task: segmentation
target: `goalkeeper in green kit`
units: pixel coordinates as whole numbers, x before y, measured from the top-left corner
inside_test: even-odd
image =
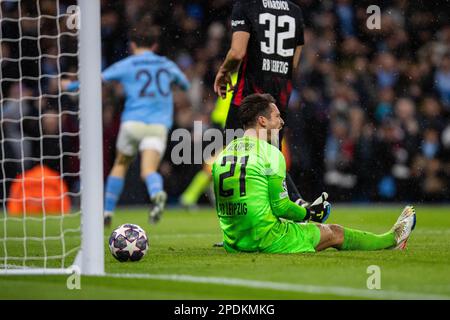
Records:
[[[404,249],[411,233],[415,226],[416,218],[415,209],[411,206],[406,206],[390,231],[380,235],[352,229],[332,224],[323,224],[329,216],[331,207],[327,200],[328,196],[325,192],[312,203],[295,203],[289,199],[285,181],[286,175],[286,163],[283,155],[277,147],[278,134],[284,123],[273,97],[268,94],[251,94],[244,99],[239,109],[239,117],[245,131],[244,136],[234,140],[221,152],[213,165],[212,170],[217,213],[223,233],[225,249],[229,252],[250,252],[283,253],[313,252],[332,247],[341,250],[363,250]]]

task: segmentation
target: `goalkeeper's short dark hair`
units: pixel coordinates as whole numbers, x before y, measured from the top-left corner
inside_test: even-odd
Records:
[[[252,94],[244,98],[239,108],[239,119],[244,129],[255,125],[257,120],[257,116],[263,116],[267,118],[270,118],[271,109],[270,104],[274,103],[275,105],[276,101],[271,94],[265,94],[255,93],[257,94]]]
[[[160,34],[160,29],[156,26],[149,26],[143,23],[137,23],[130,31],[130,41],[135,43],[139,47],[151,47],[158,42]]]

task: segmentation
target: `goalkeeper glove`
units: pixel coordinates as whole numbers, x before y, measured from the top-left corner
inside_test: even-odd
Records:
[[[328,218],[331,212],[331,204],[327,201],[328,195],[326,192],[322,192],[321,196],[318,197],[314,202],[310,203],[304,201],[300,199],[295,202],[305,208],[306,208],[307,214],[304,221],[308,220],[320,223],[324,223]]]

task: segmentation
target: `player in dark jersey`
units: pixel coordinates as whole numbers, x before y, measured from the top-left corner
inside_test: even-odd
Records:
[[[286,119],[287,107],[292,88],[292,76],[297,70],[304,41],[304,29],[302,13],[300,7],[290,1],[272,0],[237,0],[233,7],[231,20],[232,30],[232,43],[227,55],[216,76],[214,87],[215,92],[223,98],[227,95],[227,84],[232,89],[233,95],[225,126],[226,129],[237,129],[242,127],[238,118],[238,110],[243,98],[253,93],[270,93],[275,99],[283,119]],[[293,201],[302,201],[296,187],[288,175],[288,186],[290,197]],[[239,68],[238,78],[236,84],[231,84],[231,73]],[[282,132],[279,137],[282,139]]]
[[[233,8],[231,24],[233,33],[231,47],[216,77],[214,88],[216,93],[222,96],[226,96],[226,85],[230,84],[233,91],[232,103],[227,120],[226,128],[240,128],[241,126],[237,120],[237,110],[243,98],[250,94],[268,92],[275,98],[280,109],[281,115],[285,117],[288,102],[292,89],[292,74],[296,72],[304,42],[302,13],[300,8],[291,1],[244,0],[236,2]],[[231,72],[240,66],[237,83],[232,86],[230,78]]]

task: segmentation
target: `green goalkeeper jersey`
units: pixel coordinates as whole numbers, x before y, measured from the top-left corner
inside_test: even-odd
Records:
[[[212,171],[216,201],[216,208],[224,238],[224,246],[227,251],[266,252],[278,252],[277,243],[284,238],[285,240],[296,233],[296,224],[284,220],[302,221],[306,214],[306,209],[289,200],[285,179],[286,175],[286,165],[284,157],[279,149],[265,141],[254,137],[245,136],[234,140],[222,151],[214,162]],[[297,252],[306,251],[296,247],[291,249],[283,247],[281,251]]]

